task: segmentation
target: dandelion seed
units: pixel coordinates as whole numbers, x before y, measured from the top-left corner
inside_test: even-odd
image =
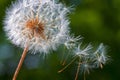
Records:
[[[79,58],[78,66],[75,78],[75,80],[79,79],[78,78],[79,71],[81,71],[81,73],[84,73],[84,76],[87,71],[89,74],[89,65],[87,64],[89,57],[89,53],[92,48],[92,46],[90,44],[86,47],[83,49],[82,50],[81,45],[82,43],[77,46],[79,47],[76,47],[75,52],[74,50],[75,56]],[[84,79],[85,79],[85,78],[84,77]]]
[[[83,38],[80,36],[74,37],[74,35],[70,35],[72,36],[68,36],[67,39],[64,44],[68,51],[71,52],[73,48],[74,49],[77,45],[77,43]],[[66,61],[70,54],[69,52],[66,57],[65,55],[65,59],[64,58],[63,63],[61,61],[62,65],[65,65]],[[64,55],[64,53],[62,54]],[[63,57],[64,57],[64,56],[63,56]]]
[[[108,56],[106,55],[106,51],[104,50],[106,50],[105,46],[101,43],[97,50],[94,52],[95,56],[94,54],[94,59],[93,59],[95,67],[98,67],[103,68],[103,66],[108,60]]]
[[[76,48],[74,52],[75,54],[76,55],[80,57],[81,59],[82,55],[84,57],[88,55],[89,55],[89,53],[92,48],[91,44],[90,43],[87,47],[86,46],[83,50],[81,45],[83,44],[81,43],[80,43]]]
[[[80,36],[76,37],[76,38],[72,35],[73,36],[68,36],[66,42],[63,44],[68,48],[66,49],[71,49],[75,47],[76,47],[76,46],[78,42],[79,41],[83,38]]]

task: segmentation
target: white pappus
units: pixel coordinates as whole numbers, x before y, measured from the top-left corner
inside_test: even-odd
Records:
[[[68,35],[69,37],[69,21],[67,17],[67,15],[69,11],[70,10],[61,3],[58,3],[53,0],[18,0],[7,10],[6,14],[7,14],[3,24],[5,24],[4,29],[10,41],[11,39],[12,43],[23,48],[25,48],[26,44],[29,45],[28,48],[30,50],[34,53],[38,52],[43,53],[47,53],[51,50],[56,50],[56,49],[60,44],[64,44],[67,38]]]

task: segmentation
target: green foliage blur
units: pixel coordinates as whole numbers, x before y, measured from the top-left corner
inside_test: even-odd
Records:
[[[72,6],[73,8],[72,13],[68,16],[70,16],[71,25],[70,23],[71,31],[72,34],[73,32],[76,36],[80,35],[84,37],[83,42],[83,43],[87,44],[90,42],[95,46],[99,45],[99,43],[103,42],[104,44],[108,46],[108,55],[112,57],[111,58],[107,65],[105,65],[103,69],[98,69],[94,70],[88,75],[86,75],[87,80],[119,80],[120,78],[120,29],[120,0],[59,0],[68,6]],[[74,63],[67,68],[66,70],[61,73],[56,73],[63,67],[60,63],[62,53],[61,48],[57,50],[59,51],[54,51],[53,53],[49,54],[45,57],[41,57],[43,56],[39,54],[30,54],[30,51],[28,54],[25,60],[17,80],[74,80],[75,75],[77,67],[77,64]],[[0,80],[12,80],[12,77],[19,61],[22,51],[20,48],[12,44],[11,43],[7,38],[3,29],[4,26],[3,23],[4,18],[6,9],[10,6],[13,0],[0,0]],[[83,80],[83,75],[79,75],[79,80]],[[69,62],[68,60],[66,64],[70,63]]]

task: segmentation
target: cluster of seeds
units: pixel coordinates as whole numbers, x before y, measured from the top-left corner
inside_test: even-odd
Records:
[[[4,29],[9,39],[14,44],[24,49],[23,55],[18,66],[18,68],[16,71],[15,76],[13,80],[15,80],[16,77],[19,71],[23,61],[26,55],[27,51],[31,51],[31,53],[43,53],[45,54],[50,53],[51,50],[57,50],[57,48],[61,45],[65,46],[66,48],[74,53],[72,62],[69,63],[66,67],[59,71],[60,72],[64,70],[70,64],[76,59],[79,59],[78,65],[78,69],[76,74],[76,78],[74,79],[77,79],[78,73],[80,69],[81,71],[79,72],[85,73],[89,73],[89,70],[95,68],[99,68],[99,67],[103,68],[103,66],[106,62],[108,60],[108,56],[106,54],[106,50],[103,44],[100,44],[100,45],[96,51],[93,51],[91,45],[86,46],[88,47],[82,48],[81,46],[82,42],[80,41],[81,39],[81,37],[79,36],[75,38],[74,36],[70,35],[69,20],[67,16],[70,11],[71,10],[61,3],[58,2],[54,0],[18,0],[7,10],[6,15],[6,17],[4,21],[5,27],[4,25]]]

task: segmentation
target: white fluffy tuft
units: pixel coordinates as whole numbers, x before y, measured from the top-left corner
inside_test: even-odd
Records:
[[[59,44],[64,44],[67,37],[69,33],[69,29],[68,24],[69,26],[69,21],[67,17],[67,13],[69,12],[68,8],[66,8],[63,4],[59,3],[57,3],[53,0],[19,0],[12,5],[8,10],[7,9],[6,15],[7,13],[6,18],[4,22],[5,24],[4,30],[6,31],[7,35],[12,42],[14,44],[23,48],[25,47],[25,45],[29,43],[29,50],[32,50],[33,53],[39,52],[42,53],[47,53],[51,50],[56,50],[57,46],[61,45]],[[28,20],[36,18],[36,16],[37,16],[40,22],[44,23],[44,33],[47,39],[45,39],[45,40],[40,37],[36,37],[32,36],[31,38],[28,37],[32,34],[31,32],[26,26],[25,24]]]

